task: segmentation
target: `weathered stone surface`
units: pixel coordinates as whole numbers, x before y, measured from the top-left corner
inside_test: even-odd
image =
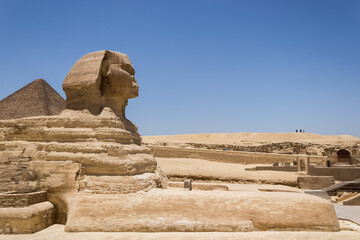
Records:
[[[300,176],[297,178],[298,182],[299,188],[304,189],[313,189],[311,190],[321,189],[335,184],[335,180],[334,177],[330,176]]]
[[[80,184],[79,190],[93,193],[131,193],[141,191],[147,191],[153,188],[161,186],[161,182],[157,174],[153,173],[138,174],[140,175],[130,176],[86,176]]]
[[[198,190],[211,191],[216,190],[225,191],[229,191],[229,187],[225,185],[220,184],[204,183],[196,183],[192,182],[192,189],[194,190]],[[184,189],[184,183],[181,182],[169,181],[168,184],[169,187],[176,188]]]
[[[255,170],[258,171],[281,171],[292,172],[296,172],[298,171],[298,167],[295,165],[289,166],[290,162],[288,165],[282,166],[256,166]]]
[[[35,174],[33,181],[37,182],[40,189],[62,188],[79,189],[77,182],[84,182],[83,175],[129,175],[134,176],[152,172],[158,179],[157,183],[161,184],[159,175],[155,173],[157,166],[156,160],[150,154],[148,149],[140,145],[141,138],[137,132],[130,132],[126,130],[120,119],[110,109],[104,108],[105,113],[95,117],[86,110],[82,111],[66,110],[58,116],[40,117],[4,121],[0,122],[3,134],[0,138],[0,146],[5,150],[1,153],[3,157],[1,163],[0,168],[17,176],[10,176],[2,181],[8,185],[8,190],[16,190],[14,184],[17,186],[21,181],[25,181],[23,172]],[[124,192],[128,192],[129,188],[124,186]],[[140,184],[136,190],[143,190],[147,188],[141,189]],[[141,182],[143,178],[133,178]]]
[[[148,146],[152,151],[152,152],[155,157],[166,158],[189,158],[202,159],[219,162],[250,164],[258,163],[263,164],[272,164],[275,162],[287,162],[291,163],[298,157],[306,160],[306,156],[289,155],[268,153],[259,153],[236,151],[210,150],[200,149],[183,148]],[[310,159],[315,163],[321,163],[325,161],[326,157],[319,156],[315,156]]]
[[[343,200],[343,205],[355,205],[360,206],[360,194],[357,194],[357,195],[350,197],[352,198],[346,199],[344,202]]]
[[[13,233],[33,233],[43,229],[54,224],[55,214],[54,205],[47,201],[40,203],[34,204],[26,207],[18,208],[0,208],[0,234]]]
[[[47,195],[45,191],[39,191],[41,192],[21,193],[12,192],[8,193],[0,193],[0,206],[1,208],[12,207],[25,207],[34,204],[47,201]]]
[[[360,167],[358,166],[333,166],[329,167],[315,166],[311,165],[309,168],[308,175],[315,176],[332,176],[336,179],[334,180],[343,181],[351,181],[360,178]]]
[[[315,230],[332,231],[339,230],[339,226],[334,209],[330,202],[320,198],[300,193],[260,192],[232,192],[222,191],[220,195],[218,191],[194,191],[153,189],[146,193],[139,193],[120,195],[113,194],[101,195],[78,194],[71,204],[71,208],[65,230],[70,231],[111,231],[146,232],[190,231],[194,232],[209,231],[242,231],[265,230]]]

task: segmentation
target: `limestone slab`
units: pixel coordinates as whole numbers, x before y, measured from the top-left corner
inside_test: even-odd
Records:
[[[26,207],[18,208],[0,208],[0,233],[4,234],[15,233],[17,234],[22,233],[33,233],[43,229],[50,226],[54,224],[55,216],[55,212],[54,205],[48,201],[46,202],[38,203]]]
[[[332,204],[328,201],[309,195],[298,193],[237,192],[215,191],[194,191],[153,189],[148,192],[119,195],[111,194],[104,195],[84,194],[79,194],[70,206],[68,219],[65,230],[74,232],[97,231],[161,232],[178,231],[182,232],[221,231],[285,230],[310,230],[335,231],[339,230],[339,224]],[[311,207],[308,206],[311,201]]]

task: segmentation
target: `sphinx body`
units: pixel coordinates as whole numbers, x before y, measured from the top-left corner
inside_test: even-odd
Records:
[[[66,103],[66,108],[60,115],[35,117],[13,120],[1,121],[0,150],[0,158],[10,163],[16,163],[14,173],[5,180],[1,180],[1,191],[11,191],[24,192],[40,190],[45,190],[58,208],[58,222],[66,223],[67,215],[67,197],[71,193],[123,194],[149,190],[153,188],[166,188],[166,177],[159,168],[156,161],[150,154],[150,150],[141,145],[141,138],[135,125],[125,117],[125,109],[128,99],[138,96],[138,86],[134,77],[135,72],[129,59],[125,54],[109,51],[100,51],[85,55],[72,68],[62,84],[67,96]]]

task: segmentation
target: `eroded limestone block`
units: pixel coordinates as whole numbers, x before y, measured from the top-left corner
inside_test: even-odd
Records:
[[[153,173],[145,173],[140,175],[130,176],[86,176],[80,184],[79,190],[89,193],[121,193],[123,194],[128,193],[132,193],[140,191],[147,191],[153,188],[156,188],[162,186],[161,180],[157,174]]]
[[[27,234],[36,232],[48,227],[54,224],[55,214],[54,205],[47,201],[25,207],[17,208],[0,208],[0,233],[5,234],[9,234],[13,233],[20,234],[20,233]]]
[[[19,207],[17,208],[26,207],[35,204],[47,201],[47,195],[45,191],[38,191],[40,192],[22,193],[14,192],[4,193],[0,193],[0,206],[1,208],[14,207]]]
[[[297,179],[299,188],[304,189],[310,189],[315,190],[324,188],[335,184],[335,181],[333,176],[299,176]]]
[[[72,232],[103,231],[150,232],[189,231],[197,232],[206,231],[242,231],[265,230],[298,230],[311,230],[334,231],[339,230],[339,224],[333,207],[330,202],[320,198],[302,193],[266,192],[249,192],[245,191],[239,192],[224,191],[220,193],[216,191],[194,191],[172,190],[153,189],[148,192],[128,194],[108,194],[104,195],[94,194],[79,194],[69,205],[69,214],[65,229]]]

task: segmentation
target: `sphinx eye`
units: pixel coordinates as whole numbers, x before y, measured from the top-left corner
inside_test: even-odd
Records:
[[[107,73],[106,82],[108,85],[111,83],[111,79],[110,81],[111,76],[111,72],[110,69]]]
[[[135,71],[131,64],[121,64],[121,68],[127,72],[133,77],[135,75]]]

